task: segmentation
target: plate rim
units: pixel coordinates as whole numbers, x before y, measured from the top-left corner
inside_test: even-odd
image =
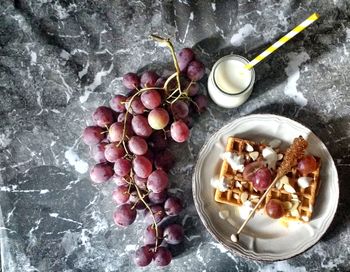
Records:
[[[209,138],[203,145],[198,153],[197,158],[192,177],[192,195],[197,212],[204,226],[214,239],[228,251],[243,257],[255,260],[272,261],[286,260],[301,254],[312,247],[319,242],[333,221],[339,205],[339,179],[338,172],[333,159],[327,147],[323,142],[313,131],[303,124],[299,122],[284,116],[273,114],[247,114],[249,115],[242,116],[231,121],[212,134]],[[329,162],[331,167],[334,171],[334,178],[336,194],[334,197],[335,204],[328,220],[321,231],[316,235],[316,239],[309,244],[304,245],[301,249],[288,253],[284,256],[274,256],[269,254],[265,255],[258,253],[253,255],[247,254],[225,244],[210,228],[199,207],[199,203],[197,200],[197,196],[196,179],[199,172],[199,164],[202,164],[204,159],[200,162],[199,159],[203,154],[209,142],[213,139],[217,138],[228,127],[247,118],[255,118],[261,117],[266,118],[272,118],[293,123],[295,125],[300,126],[311,132],[316,139],[322,143],[322,149],[328,154],[331,159]]]

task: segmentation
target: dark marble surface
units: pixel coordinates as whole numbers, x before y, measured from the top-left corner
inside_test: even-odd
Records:
[[[224,110],[211,103],[207,112],[197,119],[189,142],[176,151],[177,162],[171,177],[173,190],[185,200],[186,211],[180,218],[185,225],[186,238],[171,265],[163,271],[330,271],[344,271],[350,268],[349,186],[350,164],[350,88],[350,22],[350,6],[347,0],[292,1],[288,0],[244,1],[153,1],[149,0],[119,1],[107,1],[1,0],[0,6],[0,226],[2,271],[140,271],[128,256],[141,241],[142,224],[141,219],[128,229],[117,229],[112,222],[113,206],[110,195],[113,184],[93,188],[87,173],[88,166],[93,163],[80,139],[82,129],[91,122],[91,114],[96,105],[107,104],[112,94],[122,91],[121,77],[125,72],[164,67],[171,61],[168,51],[155,45],[148,37],[152,33],[173,37],[176,49],[186,46],[193,47],[208,67],[224,54],[235,53],[251,58],[287,31],[315,11],[321,14],[319,22],[287,44],[265,62],[256,67],[257,79],[253,94],[247,103],[237,109]],[[280,114],[299,121],[309,127],[324,141],[333,157],[339,172],[340,200],[336,216],[329,230],[320,242],[304,253],[289,260],[271,263],[248,260],[226,251],[207,233],[196,212],[191,195],[191,175],[199,149],[212,134],[225,124],[238,117],[257,112]],[[151,266],[143,271],[153,271],[155,267]]]

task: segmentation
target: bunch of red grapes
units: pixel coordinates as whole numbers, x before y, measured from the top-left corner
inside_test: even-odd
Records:
[[[195,56],[194,52],[188,48],[184,48],[177,55],[174,61],[177,72],[167,77],[161,77],[153,71],[146,71],[140,76],[135,73],[128,73],[123,76],[123,84],[129,91],[129,95],[115,95],[110,101],[110,107],[102,106],[98,107],[93,114],[93,118],[95,125],[86,127],[83,133],[83,140],[90,148],[92,157],[98,163],[91,168],[90,175],[93,183],[103,183],[112,179],[117,185],[112,194],[113,201],[118,205],[113,215],[115,224],[124,227],[133,223],[138,215],[143,214],[146,225],[144,236],[144,245],[137,249],[134,256],[135,263],[139,266],[147,266],[153,259],[157,266],[166,266],[171,262],[172,256],[167,246],[180,243],[184,237],[183,225],[173,224],[163,227],[164,219],[168,217],[177,216],[181,211],[183,207],[181,200],[168,194],[167,189],[169,185],[168,173],[174,163],[173,155],[167,148],[172,140],[179,143],[185,142],[190,136],[190,129],[192,121],[192,113],[204,111],[207,105],[207,99],[205,95],[199,93],[200,89],[197,82],[205,75],[205,67]]]

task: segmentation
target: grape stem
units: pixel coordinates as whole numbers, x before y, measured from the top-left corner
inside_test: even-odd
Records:
[[[155,251],[157,250],[158,244],[158,226],[154,216],[153,212],[150,207],[146,202],[144,199],[145,196],[142,195],[138,186],[137,186],[134,181],[134,185],[135,187],[139,198],[144,204],[149,211],[151,213],[155,228],[156,236],[155,247]],[[132,170],[130,176],[132,177],[133,175]]]
[[[170,41],[170,38],[166,39],[154,34],[152,34],[151,37],[156,41],[167,46],[170,49],[176,71],[176,75],[179,91],[180,89],[180,94],[182,91],[181,92],[180,78],[180,70],[175,52],[173,45]]]

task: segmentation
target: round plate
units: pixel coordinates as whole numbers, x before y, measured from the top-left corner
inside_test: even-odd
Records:
[[[286,259],[301,253],[316,243],[328,228],[335,214],[338,202],[339,194],[338,175],[332,158],[326,147],[318,137],[307,128],[299,123],[284,117],[266,114],[257,114],[240,118],[227,125],[214,134],[204,146],[200,152],[193,176],[193,193],[194,201],[202,222],[215,239],[229,250],[254,259],[272,261]],[[278,139],[282,140],[281,147],[284,151],[299,134],[309,141],[307,152],[321,158],[320,189],[316,201],[312,217],[310,223],[288,223],[288,226],[283,225],[277,220],[270,219],[260,211],[250,220],[241,234],[239,243],[233,243],[230,238],[231,234],[235,233],[243,221],[239,214],[239,208],[215,202],[214,197],[214,189],[210,183],[211,178],[219,174],[221,163],[220,154],[224,152],[228,136],[234,136],[255,141]],[[222,220],[218,214],[220,210],[229,210],[231,220]]]

